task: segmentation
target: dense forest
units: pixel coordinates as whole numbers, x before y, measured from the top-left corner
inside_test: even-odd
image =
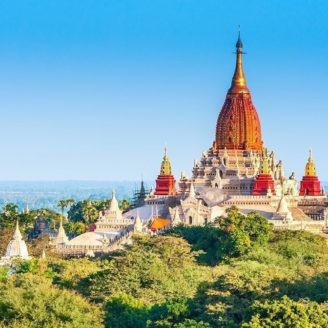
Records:
[[[244,216],[235,208],[231,208],[226,218],[218,218],[214,224],[201,227],[189,227],[179,226],[157,236],[135,236],[132,245],[117,253],[92,259],[59,259],[48,252],[46,258],[35,258],[29,261],[17,262],[15,270],[0,268],[0,327],[125,327],[129,328],[156,327],[242,327],[246,328],[273,327],[328,327],[328,255],[326,239],[306,232],[273,231],[267,220],[254,213]]]

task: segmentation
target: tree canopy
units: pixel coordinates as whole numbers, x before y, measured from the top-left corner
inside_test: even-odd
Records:
[[[17,262],[15,272],[4,268],[0,270],[0,327],[112,327],[141,328],[154,327],[195,328],[223,327],[230,328],[295,327],[309,328],[328,327],[328,255],[326,238],[309,233],[298,231],[273,231],[267,220],[255,213],[243,215],[232,207],[225,217],[218,218],[214,224],[201,227],[191,227],[179,226],[168,231],[164,235],[150,236],[135,236],[132,244],[118,252],[92,259],[61,259],[49,256],[45,259],[35,258],[29,261]]]

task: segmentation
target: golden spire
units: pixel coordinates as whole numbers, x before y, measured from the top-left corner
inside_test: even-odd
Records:
[[[265,150],[261,164],[261,174],[263,174],[267,175],[271,173],[270,170],[269,159],[267,155],[267,150]]]
[[[240,31],[239,29],[238,39],[236,45],[236,65],[234,75],[232,79],[232,83],[228,93],[249,93],[249,90],[247,86],[245,75],[243,70],[242,57],[243,53],[242,48],[243,50],[243,44],[240,37]]]
[[[163,159],[161,166],[160,176],[161,175],[171,175],[171,165],[168,156],[167,152],[167,148],[165,146],[165,151]]]
[[[305,176],[316,176],[316,168],[315,164],[313,160],[312,154],[312,150],[310,148],[309,153],[309,155],[307,163],[305,167]]]

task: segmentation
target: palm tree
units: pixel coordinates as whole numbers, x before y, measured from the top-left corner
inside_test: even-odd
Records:
[[[63,200],[59,200],[57,206],[61,208],[62,217],[64,217],[64,213],[65,209],[69,207],[75,202],[74,199],[61,199]]]
[[[92,203],[92,202],[88,200],[83,207],[83,219],[86,224],[90,224],[94,222],[97,217],[98,213],[97,209],[95,207]]]

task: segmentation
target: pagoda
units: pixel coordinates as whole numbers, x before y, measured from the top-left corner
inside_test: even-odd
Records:
[[[156,186],[155,190],[154,195],[159,196],[175,196],[176,194],[176,190],[175,186],[176,182],[174,177],[172,174],[171,165],[167,152],[167,148],[165,148],[164,156],[162,162],[160,172],[156,180]]]
[[[304,175],[302,180],[300,183],[300,190],[299,194],[302,196],[321,196],[322,192],[321,185],[316,172],[316,167],[312,156],[312,152],[310,149],[307,163],[305,167],[305,175]]]
[[[140,211],[143,220],[149,220],[149,212],[155,206],[159,206],[162,218],[170,218],[172,227],[180,224],[193,225],[200,225],[207,224],[226,214],[226,209],[235,205],[244,214],[256,211],[268,219],[273,224],[279,228],[304,229],[300,221],[307,220],[307,229],[322,232],[323,220],[324,215],[328,221],[328,211],[323,211],[328,203],[328,198],[323,197],[307,198],[300,195],[317,196],[325,195],[321,188],[311,153],[306,167],[300,190],[295,172],[286,177],[282,160],[276,160],[275,152],[266,150],[263,143],[260,118],[253,103],[250,90],[247,84],[243,66],[243,44],[239,33],[236,45],[236,60],[231,84],[226,94],[225,100],[216,121],[215,136],[212,146],[203,152],[199,160],[194,161],[191,178],[182,172],[179,182],[179,191],[175,192],[175,183],[166,149],[161,168],[161,172],[156,181],[156,190],[148,195],[145,204]],[[163,228],[163,220],[152,221],[150,228],[154,233]],[[128,217],[136,216],[131,212]],[[321,224],[316,224],[319,219]]]
[[[13,236],[8,245],[6,251],[6,255],[0,259],[0,265],[9,264],[10,264],[11,260],[17,258],[24,259],[22,260],[30,259],[28,252],[27,246],[25,242],[22,237],[22,235],[19,228],[19,224],[17,220],[15,230]]]
[[[261,164],[263,149],[263,144],[260,120],[252,100],[250,91],[247,85],[243,67],[243,45],[239,33],[236,45],[236,60],[234,72],[230,88],[228,90],[225,101],[218,116],[216,127],[215,139],[211,148],[203,153],[201,160],[194,162],[192,181],[196,187],[208,188],[211,187],[220,190],[223,194],[230,195],[252,195],[254,179],[258,175]],[[180,191],[187,193],[191,184],[180,180]]]

